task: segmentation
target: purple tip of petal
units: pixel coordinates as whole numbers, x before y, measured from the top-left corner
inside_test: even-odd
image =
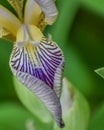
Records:
[[[61,118],[60,124],[60,128],[64,128],[65,126],[65,125],[62,119]]]

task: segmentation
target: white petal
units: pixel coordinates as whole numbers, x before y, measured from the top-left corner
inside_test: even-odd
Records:
[[[46,22],[49,24],[51,24],[56,20],[58,13],[57,9],[53,0],[35,0],[39,5],[44,13],[46,17]]]

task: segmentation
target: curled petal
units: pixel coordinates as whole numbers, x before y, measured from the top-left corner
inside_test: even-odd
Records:
[[[61,52],[57,46],[54,46],[53,42],[51,43],[52,42],[47,43],[45,40],[43,43],[43,41],[38,44],[36,45],[38,46],[27,45],[27,47],[19,48],[18,47],[14,45],[13,54],[12,52],[11,61],[11,66],[17,70],[20,71],[27,73],[43,81],[44,82],[55,91],[58,97],[60,97],[61,89],[62,76],[64,64],[64,60],[63,56]]]
[[[17,37],[17,42],[14,46],[13,52],[11,58],[12,63],[11,66],[17,70],[27,73],[43,81],[44,82],[55,91],[58,97],[60,96],[61,86],[63,69],[64,67],[64,58],[63,54],[61,50],[56,43],[49,40],[45,38],[42,38],[43,36],[40,30],[36,27],[31,25],[32,26],[23,26],[19,31]],[[20,48],[17,46],[22,43],[24,47]],[[25,41],[29,39],[30,39],[30,43]],[[37,37],[34,37],[35,36]]]
[[[61,90],[62,73],[63,71],[64,58],[62,53],[59,47],[54,42],[50,41],[49,42],[46,38],[42,38],[40,42],[36,44],[33,40],[32,37],[31,30],[30,28],[27,29],[29,34],[30,36],[31,34],[31,38],[30,43],[26,43],[24,47],[18,47],[18,44],[16,43],[13,50],[10,61],[10,66],[12,71],[19,81],[32,91],[33,93],[37,95],[50,111],[61,128],[62,126],[63,128],[64,124],[62,120],[62,112],[60,103],[59,98]],[[31,42],[33,43],[31,44],[30,44]]]
[[[63,127],[64,125],[63,121],[62,120],[62,112],[60,103],[59,99],[56,94],[56,92],[59,92],[59,90],[55,92],[54,90],[54,86],[50,85],[55,83],[53,83],[53,79],[50,74],[49,76],[47,72],[49,68],[46,65],[44,69],[43,65],[42,67],[39,61],[36,62],[35,60],[38,58],[37,55],[35,55],[32,57],[31,51],[32,47],[30,50],[25,49],[27,48],[19,48],[15,47],[13,53],[11,57],[10,63],[11,69],[14,74],[21,83],[23,84],[35,94],[37,95],[46,106],[48,109],[52,114],[60,127]],[[45,66],[45,62],[43,58],[44,63],[43,63]],[[47,71],[44,70],[47,69]],[[25,51],[27,50],[27,52]],[[52,67],[51,65],[50,67]],[[31,59],[30,58],[31,56]]]
[[[57,9],[53,0],[35,0],[39,5],[44,13],[46,17],[46,22],[51,25],[53,23],[54,23],[57,17],[58,13]]]
[[[42,81],[26,73],[25,73],[18,71],[16,72],[14,69],[14,73],[15,73],[18,80],[23,84],[38,97],[41,99],[41,100],[52,114],[54,117],[56,121],[61,128],[64,127],[64,123],[63,123],[61,115],[62,115],[62,112],[60,102],[55,93],[51,88]]]

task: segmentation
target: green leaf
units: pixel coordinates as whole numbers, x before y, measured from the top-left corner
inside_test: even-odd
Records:
[[[104,130],[104,101],[103,104],[93,113],[89,126],[88,130]]]
[[[12,48],[12,43],[6,41],[2,39],[0,39],[0,62],[1,60],[0,65],[0,76],[1,74],[0,79],[0,97],[1,101],[3,98],[3,100],[7,99],[8,100],[13,98],[13,100],[16,98],[16,94],[13,88],[13,85],[12,74],[9,67],[9,59]]]
[[[100,68],[96,70],[94,71],[103,78],[104,78],[104,67]]]
[[[14,103],[3,103],[1,104],[0,105],[0,130],[28,130],[32,129],[30,130],[34,129],[34,130],[36,129],[41,130],[42,126],[44,129],[42,122],[37,118],[34,116],[33,118],[32,114],[27,111],[22,107],[18,104]]]
[[[63,86],[62,96],[61,98],[63,109],[63,118],[65,122],[65,128],[62,130],[87,130],[89,120],[90,112],[89,106],[86,100],[80,92],[74,88],[75,87],[71,85],[68,81],[69,80],[64,79]],[[55,130],[60,130],[60,128],[58,128],[55,124]]]
[[[13,79],[15,88],[18,96],[21,101],[29,111],[31,111],[33,115],[37,116],[44,124],[44,126],[45,124],[47,128],[51,130],[53,125],[53,121],[51,116],[49,112],[42,102],[29,90],[24,86],[14,77]]]

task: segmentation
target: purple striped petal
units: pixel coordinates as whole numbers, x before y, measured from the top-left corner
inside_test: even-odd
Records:
[[[57,123],[61,128],[64,127],[64,122],[62,120],[62,112],[60,102],[58,97],[57,99],[57,96],[53,90],[47,85],[42,81],[38,79],[33,76],[29,75],[28,74],[23,72],[17,71],[16,74],[16,76],[21,83],[23,84],[31,91],[36,95],[37,95],[37,97],[41,99],[41,100],[45,105],[50,112],[51,112]],[[16,72],[15,71],[15,70],[12,69],[12,71]]]
[[[16,45],[15,43],[13,50],[10,61],[10,66],[13,73],[22,84],[23,84],[39,97],[44,104],[45,102],[45,104],[52,114],[60,127],[63,127],[64,125],[63,121],[62,120],[62,112],[60,103],[59,98],[61,90],[61,85],[63,68],[64,64],[64,58],[62,52],[58,46],[57,47],[56,43],[49,41],[45,38],[44,37],[36,47],[34,44],[34,46],[28,43],[28,46],[27,44],[23,47],[19,48],[17,43]]]
[[[31,45],[26,47],[18,48],[15,44],[13,51],[13,53],[11,59],[11,66],[15,69],[22,72],[27,73],[41,80],[47,84],[47,85],[53,89],[59,90],[57,91],[55,91],[58,97],[59,97],[60,94],[62,74],[64,65],[64,58],[62,53],[58,46],[57,47],[56,43],[49,41],[46,39],[44,37],[37,47]]]

